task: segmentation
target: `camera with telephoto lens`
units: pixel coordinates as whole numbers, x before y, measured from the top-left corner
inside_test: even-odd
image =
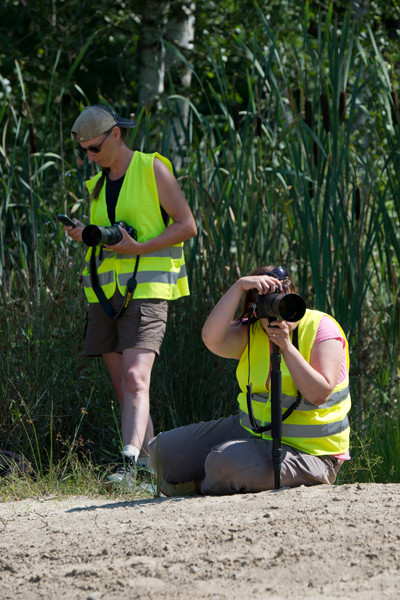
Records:
[[[282,293],[262,294],[255,293],[256,314],[257,318],[268,318],[270,322],[274,320],[279,319],[290,322],[297,322],[304,316],[306,309],[306,304],[302,297],[294,293]],[[279,287],[275,289],[279,291]]]
[[[137,240],[137,231],[133,228],[123,221],[120,221],[111,226],[105,226],[89,225],[84,228],[82,232],[82,237],[83,241],[87,246],[110,245],[114,245],[121,241],[122,234],[117,226],[122,226],[133,239]]]

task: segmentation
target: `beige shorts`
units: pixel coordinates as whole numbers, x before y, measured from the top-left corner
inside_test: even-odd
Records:
[[[127,311],[122,319],[113,319],[107,316],[100,303],[90,303],[88,308],[84,340],[83,355],[88,356],[101,356],[105,354],[115,352],[120,353],[129,348],[143,348],[159,354],[166,328],[168,308],[167,300],[151,299],[133,299]],[[115,311],[119,310],[123,302],[123,297],[118,290],[109,301]]]

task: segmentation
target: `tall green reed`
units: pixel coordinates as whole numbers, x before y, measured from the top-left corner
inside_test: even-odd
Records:
[[[84,206],[85,199],[75,196],[79,186],[72,152],[72,163],[63,158],[62,113],[63,100],[62,91],[54,89],[53,81],[56,77],[57,55],[48,90],[46,109],[39,116],[28,103],[29,96],[20,67],[16,64],[20,93],[11,92],[4,97],[0,120],[2,131],[0,151],[4,159],[0,165],[0,176],[4,192],[0,208],[2,247],[0,338],[1,397],[0,444],[27,453],[38,472],[58,458],[66,439],[73,447],[82,423],[82,410],[86,411],[93,397],[93,375],[87,378],[92,380],[85,391],[86,378],[79,354],[85,311],[78,275],[81,268],[82,256],[67,239],[55,217],[58,212],[70,212]],[[99,424],[95,409],[93,425]],[[54,110],[57,93],[59,112]]]

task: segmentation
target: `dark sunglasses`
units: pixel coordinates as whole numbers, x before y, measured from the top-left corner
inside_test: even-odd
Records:
[[[80,145],[78,145],[78,152],[80,157],[83,158],[86,154],[89,151],[96,154],[100,153],[102,145],[110,134],[113,128],[113,127],[105,133],[105,137],[104,138],[100,144],[95,146],[90,146],[86,148],[84,148]]]
[[[280,266],[275,268],[271,271],[267,273],[266,274],[266,275],[274,277],[280,281],[285,279],[289,277],[289,275],[287,271],[284,267]]]

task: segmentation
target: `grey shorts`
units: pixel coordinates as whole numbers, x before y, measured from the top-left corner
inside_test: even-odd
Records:
[[[122,319],[113,319],[107,316],[100,303],[90,303],[88,309],[84,340],[83,355],[88,356],[101,356],[105,354],[115,352],[120,353],[129,348],[143,348],[159,354],[166,328],[168,308],[168,304],[166,300],[151,299],[147,300],[133,299],[127,311]],[[109,301],[116,312],[122,307],[123,297],[118,290]]]
[[[275,485],[272,457],[272,441],[262,439],[254,436],[240,425],[239,415],[182,427],[160,434],[150,442],[150,457],[152,466],[166,482],[174,484],[192,481],[201,482],[201,493],[218,495],[231,494],[241,492],[258,492],[274,489]],[[302,485],[333,484],[342,463],[332,456],[314,456],[282,444],[281,487],[296,487]]]

